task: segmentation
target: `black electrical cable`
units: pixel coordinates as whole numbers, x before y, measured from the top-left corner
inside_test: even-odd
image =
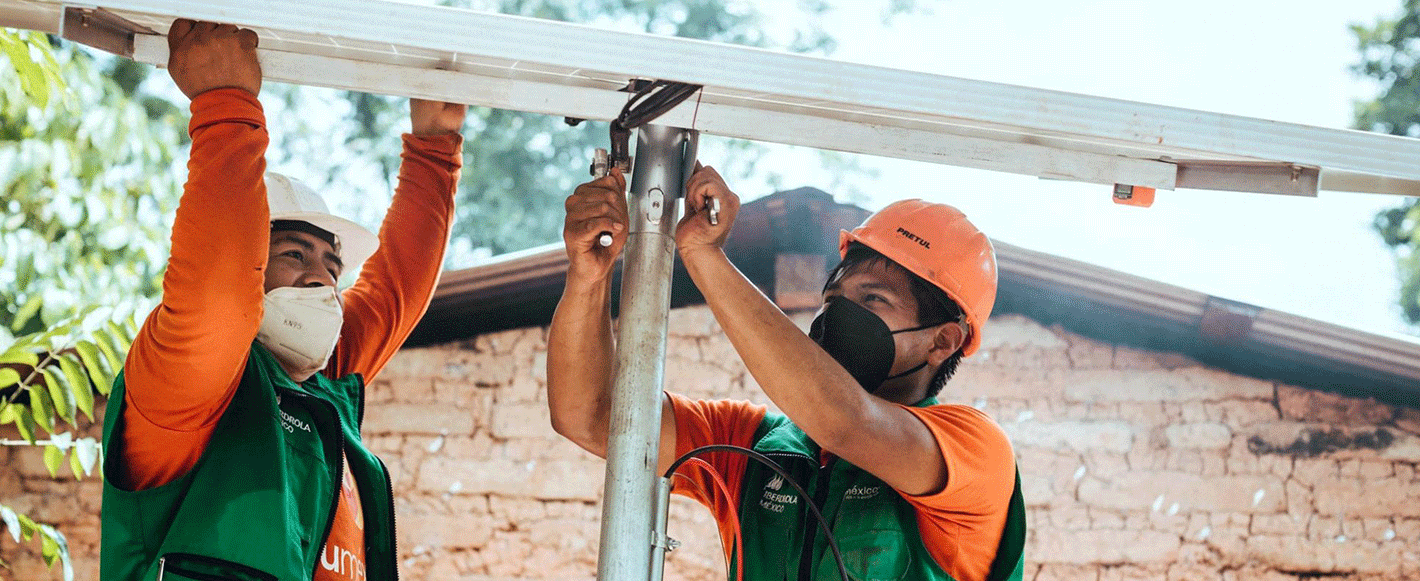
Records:
[[[630,146],[629,142],[631,130],[654,120],[677,106],[701,89],[703,85],[697,85],[661,80],[655,80],[640,87],[626,103],[618,115],[610,124],[610,141],[609,162],[611,166],[617,166],[626,169],[630,164]]]
[[[793,478],[785,469],[768,456],[750,449],[731,445],[708,445],[693,449],[675,460],[665,473],[663,478],[670,478],[681,465],[689,459],[707,452],[724,451],[742,454],[756,460],[772,469],[797,491],[808,507],[823,531],[843,581],[852,581],[846,570],[845,564],[839,548],[826,520],[811,499],[810,495]],[[743,554],[737,557],[743,559]]]
[[[702,88],[702,86],[661,80],[657,80],[640,90],[626,103],[615,122],[626,129],[634,129],[657,118],[680,104]]]
[[[634,99],[624,111],[620,119],[624,127],[634,128],[657,118],[681,103],[700,90],[701,86],[657,81],[646,93],[654,92],[638,103]]]

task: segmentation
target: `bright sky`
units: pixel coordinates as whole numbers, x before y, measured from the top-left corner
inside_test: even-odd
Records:
[[[932,13],[898,18],[883,27],[876,11],[847,1],[824,23],[841,44],[831,58],[934,73],[1337,128],[1350,126],[1353,102],[1375,95],[1376,88],[1348,72],[1358,53],[1347,25],[1397,13],[1401,0],[1270,2],[1251,0],[1196,0],[1188,3],[1030,0],[1010,3],[923,0]],[[1108,187],[1045,181],[1014,175],[879,158],[863,158],[865,164],[881,169],[881,178],[854,185],[872,195],[871,210],[904,197],[922,197],[959,206],[989,235],[1003,241],[1104,266],[1239,301],[1377,332],[1420,334],[1402,323],[1396,300],[1399,285],[1393,258],[1369,225],[1377,210],[1399,204],[1400,197],[1324,192],[1317,198],[1197,191],[1161,192],[1150,209],[1114,205]],[[788,151],[778,169],[815,166],[810,152]],[[788,173],[787,186],[812,185],[833,191],[822,176]],[[781,17],[793,18],[792,2],[785,2]],[[758,195],[746,184],[743,195]]]

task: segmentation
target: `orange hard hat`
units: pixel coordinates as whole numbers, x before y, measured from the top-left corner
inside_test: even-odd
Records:
[[[962,354],[971,355],[980,347],[981,332],[994,304],[997,288],[997,270],[994,250],[990,240],[971,223],[962,212],[949,205],[910,199],[893,203],[868,218],[857,229],[840,232],[840,257],[844,256],[851,242],[862,243],[944,291],[963,310],[969,333]]]

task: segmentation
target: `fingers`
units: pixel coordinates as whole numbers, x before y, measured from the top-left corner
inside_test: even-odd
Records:
[[[688,193],[693,190],[716,186],[717,185],[724,189],[724,181],[713,166],[705,166],[697,161],[695,170],[687,181],[686,189]]]
[[[623,200],[627,185],[626,178],[621,169],[617,167],[612,167],[608,173],[608,177],[613,178],[615,184],[622,196]]]
[[[677,247],[683,253],[692,248],[709,247],[722,247],[733,226],[739,204],[739,197],[728,188],[720,174],[713,167],[697,164],[696,169],[686,184],[684,215],[678,224],[676,235]]]
[[[175,19],[170,27],[167,38],[170,52],[183,46],[208,40],[219,26],[217,23],[184,19]],[[233,31],[237,30],[232,26]]]
[[[196,22],[191,19],[179,19],[174,21],[170,27],[167,38],[170,51],[176,48],[191,32]]]
[[[581,185],[566,201],[567,214],[564,237],[570,246],[586,249],[599,248],[598,239],[602,233],[613,233],[613,242],[620,242],[629,220],[629,215],[624,194],[624,182],[619,172],[613,172],[604,177]]]
[[[195,21],[184,40],[188,43],[203,43],[213,38],[217,29],[220,25],[214,22],[200,21]]]
[[[686,177],[685,192],[687,196],[692,189],[691,186],[702,172],[705,166],[697,159],[695,162],[694,168],[690,176]]]
[[[729,192],[724,180],[712,166],[704,166],[697,161],[695,170],[687,183],[685,192],[686,208],[686,215],[699,214],[709,198],[722,198],[724,194]]]
[[[211,33],[218,25],[218,23],[205,21],[197,21],[193,23],[189,36],[203,37]]]
[[[588,249],[600,246],[599,238],[604,233],[611,233],[614,242],[620,238],[620,233],[625,229],[624,222],[610,217],[602,216],[571,222],[566,227],[565,238],[580,248]]]
[[[250,49],[258,48],[259,44],[259,37],[256,32],[250,29],[240,29],[237,34],[243,48]]]
[[[566,208],[569,214],[575,213],[599,213],[614,214],[624,221],[628,215],[624,190],[617,189],[615,180],[610,175],[581,185],[574,192],[566,201]]]
[[[467,106],[463,104],[414,98],[410,98],[409,104],[410,108],[411,132],[419,136],[431,136],[457,133],[461,131],[467,114]]]
[[[585,187],[598,187],[612,189],[616,191],[618,197],[624,200],[626,189],[626,179],[624,173],[618,168],[612,165],[606,175],[585,183],[578,187],[578,191]]]
[[[250,29],[240,28],[235,25],[179,18],[175,20],[170,27],[167,37],[170,50],[188,43],[200,43],[232,36],[237,36],[245,48],[256,48],[259,43],[259,38],[256,32]]]

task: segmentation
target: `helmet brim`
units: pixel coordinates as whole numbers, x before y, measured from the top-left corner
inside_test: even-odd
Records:
[[[289,212],[270,216],[271,221],[282,220],[302,221],[327,231],[334,235],[339,245],[338,253],[343,264],[343,270],[347,272],[358,269],[378,248],[379,240],[376,235],[364,227],[352,221],[329,214],[318,212]]]

